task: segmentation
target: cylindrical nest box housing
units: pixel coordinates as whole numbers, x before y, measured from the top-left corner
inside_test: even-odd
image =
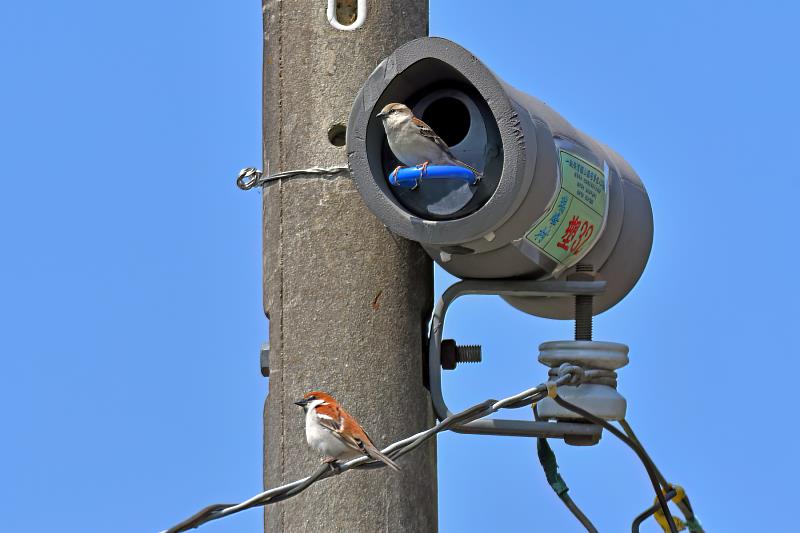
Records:
[[[638,280],[647,262],[652,241],[652,213],[647,193],[635,172],[619,155],[576,129],[544,103],[505,84],[467,50],[442,38],[420,38],[401,46],[374,70],[355,99],[347,130],[347,147],[349,164],[358,189],[370,209],[393,232],[420,243],[437,263],[456,277],[465,278],[563,279],[579,263],[591,265],[607,283],[607,291],[595,298],[594,314],[604,311],[622,299]],[[386,104],[405,103],[443,139],[457,158],[481,171],[483,177],[476,185],[459,180],[423,181],[412,190],[390,185],[390,173],[400,164],[389,148],[381,121],[376,116]],[[514,306],[532,315],[570,320],[575,314],[570,299],[505,297]]]

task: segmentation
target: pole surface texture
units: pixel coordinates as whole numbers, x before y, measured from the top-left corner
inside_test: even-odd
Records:
[[[347,173],[334,177],[297,177],[270,183],[263,188],[264,228],[264,309],[270,320],[270,379],[264,415],[264,483],[269,488],[306,476],[319,466],[320,457],[306,445],[302,410],[292,403],[311,389],[330,392],[361,422],[379,448],[431,426],[433,418],[429,395],[423,384],[424,329],[432,304],[432,264],[418,245],[391,234],[366,208]],[[428,33],[428,0],[368,0],[365,24],[355,31],[335,30],[326,19],[327,0],[264,0],[264,170],[270,172],[347,164],[342,134],[329,130],[336,124],[346,125],[352,102],[364,81],[378,63],[401,44]],[[398,461],[403,471],[396,473],[386,468],[351,472],[317,483],[297,497],[267,507],[265,527],[268,532],[360,532],[397,531],[430,532],[437,530],[436,452],[433,440]],[[335,0],[346,7],[356,1]]]

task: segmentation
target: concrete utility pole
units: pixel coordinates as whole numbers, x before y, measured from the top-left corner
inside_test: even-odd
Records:
[[[319,466],[319,458],[305,443],[303,415],[293,402],[311,389],[330,391],[363,424],[379,447],[431,426],[433,419],[428,391],[423,387],[423,334],[432,303],[432,264],[419,246],[389,233],[364,205],[348,173],[333,177],[303,177],[275,182],[264,187],[264,305],[270,321],[270,388],[265,407],[265,485],[271,487],[306,476]],[[351,32],[334,29],[326,18],[327,0],[264,0],[264,166],[270,173],[316,166],[345,165],[344,130],[355,94],[378,63],[402,43],[428,34],[428,0],[367,0],[367,19],[361,28]],[[435,445],[433,441],[400,460],[403,471],[395,474],[387,469],[353,472],[318,483],[301,495],[268,507],[264,525],[269,532],[380,531],[437,531],[437,506]],[[343,10],[355,7],[355,0],[335,0]]]

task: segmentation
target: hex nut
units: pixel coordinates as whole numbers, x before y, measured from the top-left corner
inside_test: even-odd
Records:
[[[457,365],[457,346],[455,340],[451,339],[444,339],[441,343],[441,348],[440,352],[441,360],[441,367],[446,370],[454,370]]]

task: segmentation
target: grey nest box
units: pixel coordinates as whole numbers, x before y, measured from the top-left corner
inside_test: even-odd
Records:
[[[611,149],[580,132],[546,104],[507,85],[471,53],[449,40],[425,37],[400,46],[372,72],[354,101],[347,129],[347,149],[349,165],[357,187],[368,207],[391,231],[419,243],[442,268],[459,278],[506,279],[565,279],[578,265],[590,265],[607,284],[607,291],[594,298],[595,315],[615,305],[632,289],[646,265],[652,242],[653,227],[650,201],[641,181],[629,164]],[[389,148],[378,112],[391,102],[402,102],[439,134],[459,159],[481,171],[484,177],[475,185],[456,180],[424,180],[412,191],[391,185],[387,177],[399,163]],[[505,297],[514,307],[533,315],[563,319],[574,318],[574,308],[570,299]]]

